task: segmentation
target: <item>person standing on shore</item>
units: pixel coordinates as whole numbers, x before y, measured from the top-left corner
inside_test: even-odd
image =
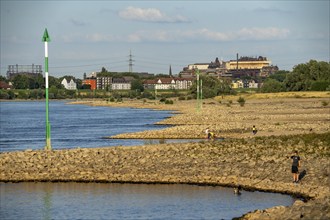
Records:
[[[294,152],[294,155],[290,157],[292,160],[292,167],[293,181],[294,183],[298,183],[299,179],[299,169],[298,169],[300,166],[300,158],[298,154],[298,152],[296,149]]]
[[[210,139],[210,135],[211,136],[209,128],[208,127],[205,131],[206,137],[208,139]]]
[[[256,135],[257,131],[256,127],[255,126],[254,124],[252,130],[253,135]]]

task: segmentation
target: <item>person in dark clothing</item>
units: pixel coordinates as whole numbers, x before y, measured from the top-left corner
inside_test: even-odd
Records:
[[[290,157],[292,160],[292,169],[291,169],[293,176],[293,181],[294,183],[298,183],[299,179],[299,169],[298,169],[300,166],[300,158],[298,154],[298,151],[294,151],[294,155]]]

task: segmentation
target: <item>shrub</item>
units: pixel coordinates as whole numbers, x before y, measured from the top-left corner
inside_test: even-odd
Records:
[[[173,100],[167,100],[166,99],[165,104],[174,104]]]
[[[245,99],[244,98],[240,96],[237,101],[240,105],[242,107],[243,107],[245,103]]]
[[[324,106],[324,107],[328,105],[330,103],[326,101],[322,101],[322,106]]]
[[[181,96],[177,99],[180,100],[185,100],[185,97],[183,96]]]

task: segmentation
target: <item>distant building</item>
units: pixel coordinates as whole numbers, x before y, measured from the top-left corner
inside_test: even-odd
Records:
[[[160,78],[156,81],[155,88],[155,89],[160,90],[164,90],[175,89],[176,85],[175,80],[172,78]]]
[[[97,85],[97,89],[107,89],[111,88],[112,81],[112,77],[96,77]]]
[[[194,79],[195,78],[175,78],[175,82],[176,86],[175,89],[183,90],[187,90],[192,86]]]
[[[85,85],[90,85],[91,90],[95,90],[97,88],[96,83],[96,78],[87,78],[83,80],[82,84]]]
[[[276,66],[270,65],[272,66],[266,66],[262,67],[260,74],[260,76],[265,77],[267,77],[275,73],[280,69]]]
[[[192,86],[193,82],[193,78],[156,78],[158,79],[149,80],[145,80],[143,83],[144,88],[147,89],[166,90],[173,89],[186,90],[190,88]]]
[[[7,75],[7,79],[11,79],[18,75],[22,74],[32,76],[37,76],[40,74],[42,74],[42,65],[33,65],[35,64],[29,65],[21,65],[15,64],[17,65],[8,65]]]
[[[259,83],[258,83],[254,80],[244,80],[238,79],[240,80],[233,80],[231,84],[231,88],[235,89],[240,88],[259,88]]]
[[[9,90],[13,88],[13,87],[11,83],[7,83],[3,81],[0,81],[0,89]]]
[[[61,83],[65,88],[65,89],[70,90],[75,90],[77,89],[77,85],[73,80],[72,78],[69,83],[67,82],[66,78],[64,78]]]
[[[126,80],[125,77],[120,77],[122,78],[113,78],[112,80],[111,89],[114,90],[130,90],[131,88],[131,81],[127,78]]]
[[[210,64],[211,63],[196,63],[192,64],[189,64],[188,66],[188,70],[192,70],[196,69],[201,70],[207,70]]]
[[[271,61],[266,58],[262,56],[256,57],[252,57],[244,56],[239,58],[237,53],[237,59],[228,61],[220,61],[217,57],[214,62],[206,63],[200,63],[190,64],[182,70],[179,74],[180,77],[187,78],[196,77],[195,70],[198,69],[201,74],[221,78],[225,77],[234,78],[241,78],[246,76],[255,77],[261,76],[266,77],[278,71],[278,67],[270,65]]]
[[[257,69],[261,70],[263,67],[268,66],[271,64],[271,60],[270,62],[266,57],[258,56],[260,57],[250,57],[244,56],[235,60],[231,60],[228,62],[226,62],[226,69],[228,70],[247,69]]]

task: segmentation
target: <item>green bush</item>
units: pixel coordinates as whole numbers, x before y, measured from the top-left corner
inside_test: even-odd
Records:
[[[314,91],[326,91],[327,87],[329,87],[330,85],[330,83],[326,81],[314,81],[316,82],[312,82],[311,86],[311,90]]]
[[[167,100],[166,99],[165,104],[174,104],[173,100]]]
[[[244,98],[240,96],[237,101],[240,105],[242,107],[243,107],[245,103],[245,99]]]

